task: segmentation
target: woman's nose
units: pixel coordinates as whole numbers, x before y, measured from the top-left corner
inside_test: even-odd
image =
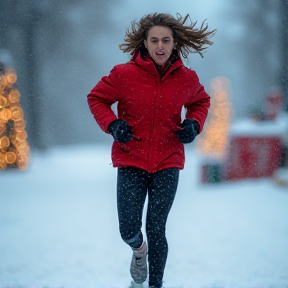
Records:
[[[159,41],[158,44],[158,49],[162,49],[163,45],[162,41]]]

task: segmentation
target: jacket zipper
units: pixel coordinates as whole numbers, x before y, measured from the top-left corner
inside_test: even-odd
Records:
[[[154,153],[155,149],[154,145],[150,145],[154,142],[153,141],[155,129],[155,119],[157,114],[156,112],[158,108],[159,100],[159,99],[161,96],[160,89],[162,81],[161,77],[157,70],[156,85],[156,91],[154,94],[154,100],[153,98],[154,104],[153,111],[152,126],[149,134],[148,153],[148,165],[153,165],[147,169],[151,171],[151,167],[153,171],[154,171],[155,165],[154,160],[155,156]],[[157,145],[158,145],[158,143],[154,143]]]
[[[162,78],[160,74],[159,74],[156,67],[154,65],[156,72],[156,92],[153,94],[155,95],[153,101],[156,101],[154,102],[153,115],[152,126],[150,132],[149,130],[148,152],[147,159],[148,157],[147,165],[152,165],[152,167],[148,167],[147,171],[151,171],[151,169],[149,168],[153,168],[153,172],[155,168],[154,157],[154,146],[153,144],[153,148],[151,144],[153,141],[153,137],[155,129],[155,125],[156,111],[158,109],[159,99],[162,95],[162,83],[164,79],[165,78],[169,76],[172,72],[177,70],[181,68],[183,66],[176,67],[169,72],[164,74]],[[158,145],[158,143],[154,143],[157,145]]]

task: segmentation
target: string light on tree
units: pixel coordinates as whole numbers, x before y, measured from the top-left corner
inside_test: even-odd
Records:
[[[10,69],[11,70],[1,72],[0,77],[0,170],[4,170],[8,168],[19,168],[20,170],[24,170],[28,167],[30,148],[27,139],[27,134],[25,130],[25,123],[23,115],[23,111],[20,105],[20,93],[14,86],[17,80],[17,76],[14,70]]]
[[[212,80],[210,85],[211,91],[211,105],[203,134],[199,139],[196,147],[199,152],[204,155],[218,158],[222,159],[225,155],[228,134],[230,126],[231,116],[232,111],[230,98],[231,96],[230,82],[228,78],[222,77],[217,77]]]

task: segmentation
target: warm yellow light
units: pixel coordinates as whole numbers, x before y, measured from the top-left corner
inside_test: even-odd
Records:
[[[17,157],[15,153],[11,151],[9,151],[5,153],[5,157],[6,163],[11,165],[15,163],[17,161]]]
[[[4,109],[0,109],[0,122],[6,123],[11,117],[11,110],[6,108],[2,108]]]
[[[17,80],[17,76],[15,71],[12,69],[11,69],[7,71],[6,76],[7,85],[9,85],[9,86],[14,84]]]
[[[6,130],[6,124],[5,123],[0,121],[0,135],[4,135],[4,133]]]
[[[24,119],[20,119],[16,121],[14,121],[14,131],[18,132],[23,131],[24,131],[25,127],[25,123]]]
[[[15,121],[21,120],[23,117],[23,111],[21,107],[19,106],[12,106],[10,110],[11,110],[11,119],[13,119]]]
[[[10,145],[10,140],[7,136],[4,136],[0,137],[0,149],[3,150],[7,149]]]
[[[2,95],[0,95],[0,108],[2,108],[6,107],[6,106],[8,102],[7,98]]]
[[[16,89],[12,89],[14,90],[11,90],[7,97],[10,103],[13,104],[17,103],[18,105],[20,98],[20,94],[18,90]]]
[[[232,107],[231,109],[231,93],[230,82],[228,78],[222,77],[217,77],[211,81],[211,105],[205,126],[205,127],[201,135],[197,140],[196,145],[197,150],[202,154],[218,158],[223,158],[226,149],[227,141],[228,131],[230,124]]]

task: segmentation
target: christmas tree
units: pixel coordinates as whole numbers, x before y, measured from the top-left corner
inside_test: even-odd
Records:
[[[221,160],[223,160],[226,152],[232,111],[230,82],[227,78],[223,77],[217,77],[211,81],[211,105],[205,126],[205,128],[201,136],[197,141],[197,145],[196,147],[199,152],[204,155]]]
[[[23,111],[20,105],[20,93],[15,87],[17,76],[13,69],[6,70],[3,65],[0,65],[0,170],[4,170],[8,168],[18,168],[23,171],[27,168],[29,161],[29,154],[30,148],[27,139],[27,134],[25,130],[25,123],[23,115]]]
[[[228,137],[232,112],[232,108],[230,96],[231,96],[231,92],[229,79],[222,77],[217,77],[211,81],[211,105],[203,133],[200,136],[197,140],[196,144],[197,151],[203,156],[202,159],[202,182],[207,183],[214,183],[222,181],[222,168],[226,153],[228,144]]]

